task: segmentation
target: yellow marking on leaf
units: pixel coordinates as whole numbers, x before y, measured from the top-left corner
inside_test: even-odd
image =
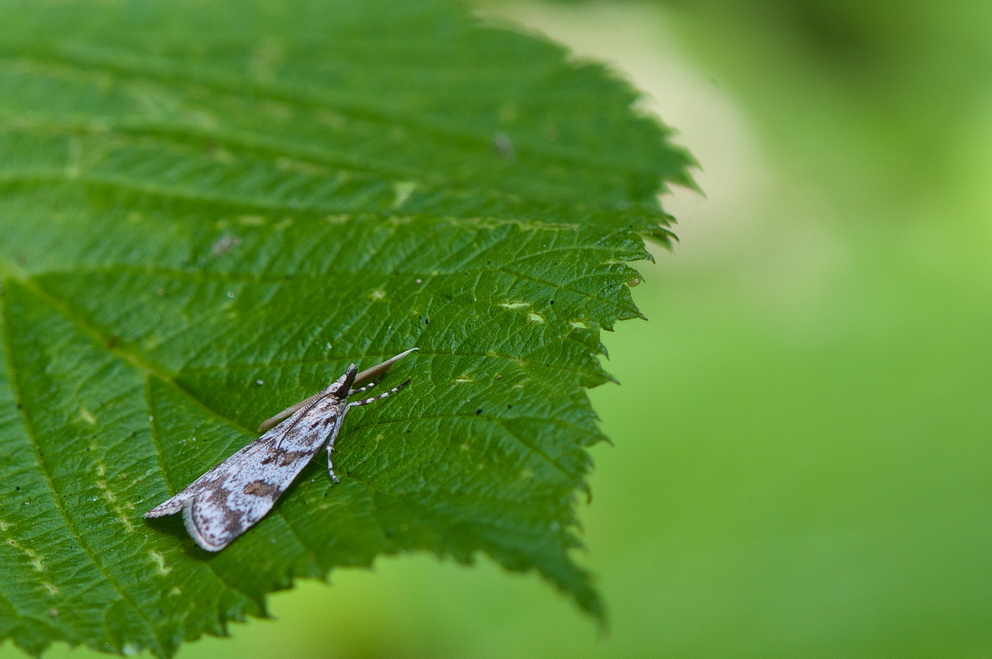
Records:
[[[171,572],[173,568],[167,565],[163,554],[156,550],[152,550],[148,553],[156,567],[156,572],[161,576],[166,576]]]
[[[111,503],[116,503],[116,497],[112,491],[111,492],[106,482],[107,481],[99,480],[96,484],[103,494],[106,499]]]
[[[417,186],[416,181],[398,181],[393,184],[394,199],[392,204],[393,208],[398,208],[406,202],[415,190]]]

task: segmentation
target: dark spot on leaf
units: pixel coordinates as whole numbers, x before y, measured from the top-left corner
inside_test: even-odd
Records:
[[[475,412],[476,415],[481,415],[483,411],[483,409],[482,408],[478,408]]]

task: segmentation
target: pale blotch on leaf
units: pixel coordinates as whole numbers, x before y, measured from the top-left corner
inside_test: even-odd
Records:
[[[166,564],[163,554],[156,550],[151,550],[149,553],[151,559],[155,565],[157,574],[161,576],[166,576],[172,571],[172,567]],[[172,590],[178,590],[177,588]]]
[[[497,306],[510,310],[528,307],[532,305],[526,302],[512,301],[508,301],[506,302],[498,303]]]
[[[394,199],[392,204],[393,208],[398,208],[406,202],[415,190],[417,186],[416,181],[400,181],[393,184]]]
[[[535,323],[544,323],[545,321],[544,317],[531,311],[528,315],[528,320]]]
[[[97,486],[101,491],[108,502],[112,503],[116,503],[117,499],[113,492],[109,488],[107,483],[103,480],[96,481]]]
[[[216,239],[211,246],[211,253],[215,256],[222,256],[229,253],[241,244],[242,240],[239,236],[226,233]]]
[[[90,425],[96,425],[97,421],[95,417],[88,409],[82,408],[80,411],[80,417],[82,420]]]

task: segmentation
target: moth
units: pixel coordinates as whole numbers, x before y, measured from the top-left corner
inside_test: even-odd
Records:
[[[326,446],[330,477],[336,483],[340,482],[334,472],[331,458],[336,438],[349,409],[376,401],[395,393],[410,383],[409,379],[385,393],[359,400],[349,401],[349,396],[369,389],[398,361],[417,349],[412,348],[360,373],[352,363],[345,373],[323,390],[264,421],[258,430],[264,434],[201,476],[177,494],[144,514],[147,519],[182,512],[186,529],[198,545],[209,552],[221,551],[267,514],[280,496],[318,452]]]

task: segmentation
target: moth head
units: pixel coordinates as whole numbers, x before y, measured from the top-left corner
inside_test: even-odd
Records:
[[[357,372],[356,366],[353,362],[342,376],[328,387],[327,392],[336,396],[343,398],[348,395],[354,383]]]

